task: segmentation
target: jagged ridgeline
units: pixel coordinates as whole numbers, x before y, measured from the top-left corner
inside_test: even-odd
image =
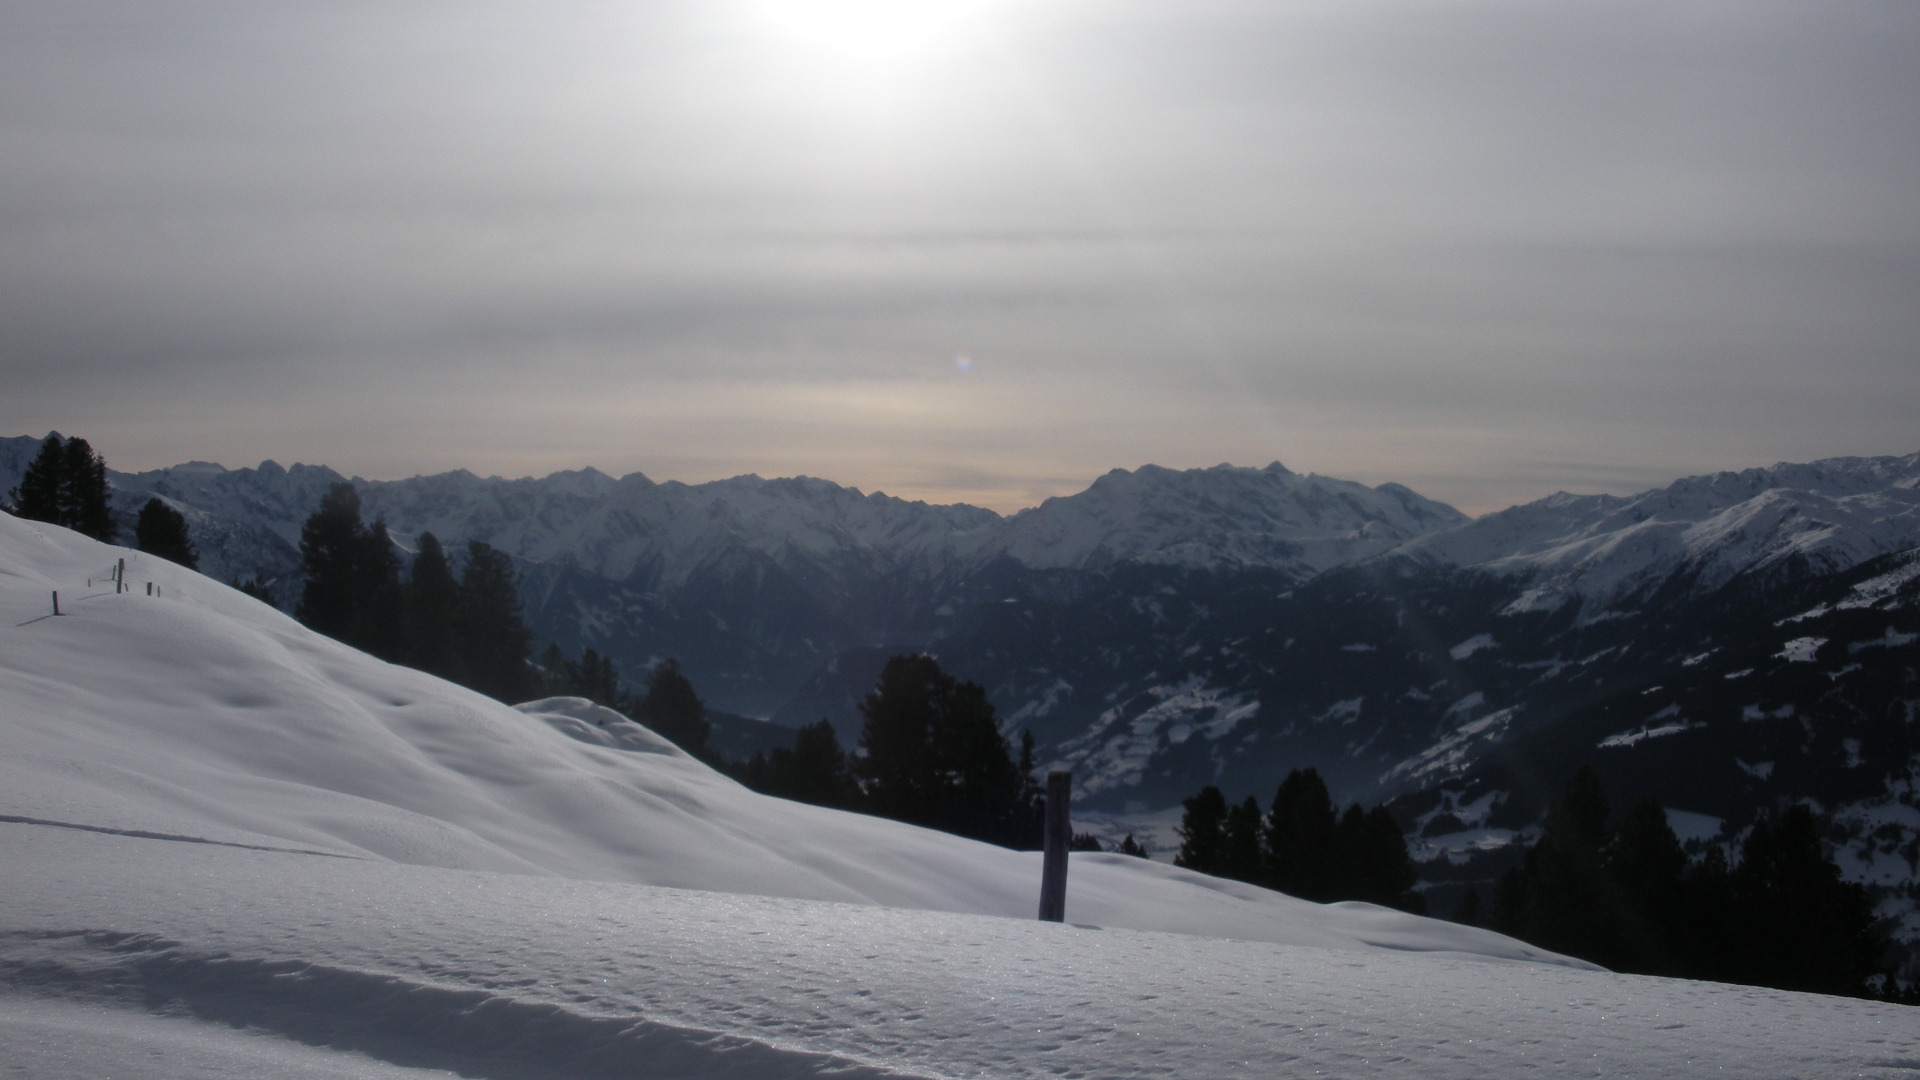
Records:
[[[975,507],[926,505],[806,478],[685,484],[580,471],[512,481],[460,473],[355,485],[368,519],[386,520],[393,543],[410,553],[426,531],[452,546],[479,539],[512,558],[535,641],[608,658],[631,685],[659,658],[677,657],[710,706],[796,728],[829,719],[849,746],[860,729],[857,707],[890,655],[925,652],[986,691],[1006,734],[1033,731],[1039,765],[1073,767],[1082,812],[1162,811],[1210,784],[1234,801],[1268,797],[1291,769],[1315,767],[1339,803],[1388,801],[1431,860],[1427,873],[1526,830],[1579,764],[1594,763],[1617,806],[1651,793],[1700,835],[1742,828],[1755,811],[1810,797],[1836,818],[1855,876],[1880,880],[1883,900],[1912,883],[1916,635],[1914,548],[1920,544],[1920,456],[1833,459],[1692,478],[1632,497],[1558,495],[1475,520],[1397,485],[1368,486],[1271,467],[1113,471],[1080,493],[1008,517]],[[114,512],[127,532],[145,501],[159,495],[185,515],[205,573],[286,583],[298,561],[299,528],[339,476],[327,467],[268,463],[242,470],[199,462],[141,474],[110,473]],[[42,440],[0,440],[0,491],[14,486]]]

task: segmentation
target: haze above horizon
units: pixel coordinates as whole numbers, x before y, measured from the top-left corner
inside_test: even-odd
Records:
[[[0,14],[0,431],[82,434],[124,472],[188,462],[309,461],[378,480],[457,469],[516,477],[590,466],[694,483],[742,474],[817,476],[867,491],[1009,512],[1079,490],[1113,467],[1268,463],[1372,484],[1394,481],[1478,515],[1561,491],[1632,493],[1701,473],[1831,457],[1912,453],[1920,325],[1920,6],[1871,2],[1545,6],[1488,0],[1451,5],[1050,0],[655,1],[629,5],[426,0],[397,5],[21,0]]]

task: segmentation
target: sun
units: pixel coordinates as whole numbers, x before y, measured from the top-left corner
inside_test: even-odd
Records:
[[[753,0],[754,17],[767,31],[797,45],[813,48],[849,61],[873,64],[899,63],[942,48],[971,31],[996,0]]]

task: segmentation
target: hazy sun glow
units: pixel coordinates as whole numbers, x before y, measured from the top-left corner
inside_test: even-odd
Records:
[[[766,30],[791,42],[835,54],[844,60],[883,64],[900,62],[944,47],[974,28],[981,15],[994,5],[994,0],[753,0],[754,15]]]

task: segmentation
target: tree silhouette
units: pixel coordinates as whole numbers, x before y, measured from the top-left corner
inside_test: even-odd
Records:
[[[404,592],[408,644],[407,653],[409,665],[450,680],[464,682],[465,672],[461,660],[457,629],[459,617],[460,589],[439,539],[431,532],[422,532],[418,538],[409,580]]]
[[[1336,898],[1335,861],[1336,811],[1324,782],[1314,768],[1291,770],[1277,789],[1266,820],[1266,843],[1269,859],[1268,883],[1275,889],[1306,899],[1325,902]]]
[[[198,563],[197,553],[192,545],[186,520],[182,514],[158,498],[150,498],[141,510],[137,520],[135,532],[137,549],[164,558],[191,569],[197,569]]]
[[[535,692],[530,666],[531,634],[525,623],[518,591],[518,577],[508,555],[481,541],[470,540],[458,590],[458,642],[462,666],[470,687],[506,703],[525,701]]]
[[[668,658],[657,665],[648,675],[645,695],[638,708],[635,719],[696,757],[709,756],[708,740],[711,730],[704,705],[676,659]]]
[[[957,680],[926,655],[901,655],[889,659],[876,686],[859,705],[864,720],[855,767],[872,813],[1010,846],[1034,846],[1039,818],[1022,801],[1029,791],[1032,778],[1020,776],[982,687]]]
[[[105,461],[95,453],[85,439],[77,437],[67,439],[50,432],[10,496],[15,516],[62,526],[111,544],[117,531],[108,506],[109,487]]]
[[[301,530],[303,591],[295,615],[311,629],[390,661],[404,659],[405,641],[397,561],[382,521],[369,526],[362,523],[360,498],[350,482],[333,483]]]
[[[1195,795],[1183,800],[1183,819],[1178,831],[1181,845],[1175,857],[1175,865],[1203,873],[1216,874],[1226,865],[1226,825],[1229,807],[1219,787],[1208,785]]]

